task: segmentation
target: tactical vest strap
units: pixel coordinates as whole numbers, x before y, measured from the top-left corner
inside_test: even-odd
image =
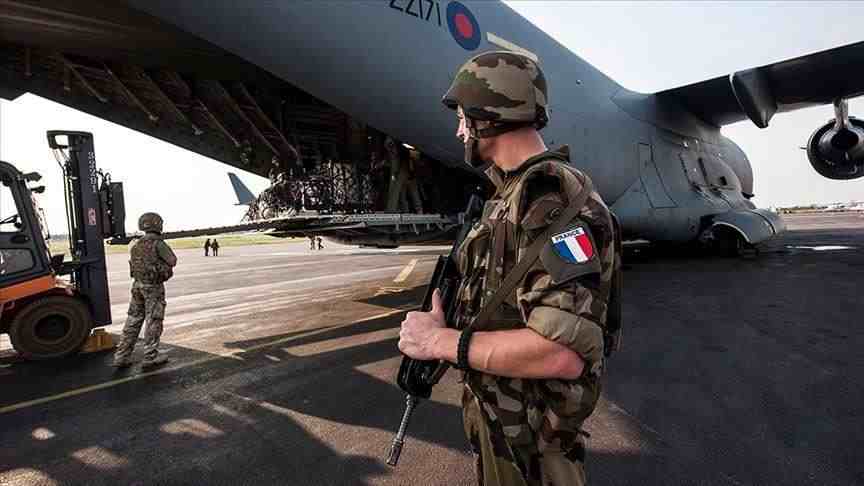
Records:
[[[615,233],[614,243],[614,252],[613,271],[607,313],[606,325],[604,328],[604,353],[606,357],[610,357],[613,352],[620,349],[623,337],[622,298],[623,279],[622,262],[623,248],[621,227],[618,219],[610,210],[610,215],[612,219]]]
[[[507,299],[538,258],[543,247],[553,234],[561,232],[568,223],[579,214],[585,205],[593,189],[590,179],[585,177],[581,191],[572,198],[568,198],[568,206],[562,213],[542,234],[537,237],[527,249],[521,258],[509,273],[495,293],[486,303],[468,327],[475,331],[482,330],[493,315]]]

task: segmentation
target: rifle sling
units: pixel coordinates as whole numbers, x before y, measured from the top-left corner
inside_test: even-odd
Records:
[[[509,273],[497,291],[483,307],[472,322],[465,328],[474,331],[479,331],[483,329],[497,309],[503,304],[538,258],[542,249],[551,236],[562,231],[566,225],[574,219],[585,205],[593,189],[590,179],[585,177],[581,191],[573,198],[568,201],[568,206],[558,218],[540,235],[534,240],[517,263]]]

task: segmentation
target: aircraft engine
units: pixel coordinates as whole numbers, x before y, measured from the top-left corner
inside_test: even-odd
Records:
[[[836,118],[818,129],[811,135],[806,148],[809,160],[814,169],[821,175],[827,178],[839,180],[857,179],[864,176],[864,120],[848,116],[848,106],[845,100],[838,100],[834,102]]]

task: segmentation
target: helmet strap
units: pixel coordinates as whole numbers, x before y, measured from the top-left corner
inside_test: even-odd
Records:
[[[465,117],[466,127],[468,132],[466,142],[465,140],[464,162],[474,169],[481,169],[488,164],[480,158],[478,151],[477,143],[479,138],[475,120]]]
[[[465,117],[466,125],[468,132],[468,138],[465,144],[465,163],[476,169],[483,168],[489,164],[480,158],[478,151],[477,144],[479,139],[491,138],[526,127],[536,126],[533,122],[517,123],[498,123],[482,129],[476,127],[476,120],[469,117]]]
[[[483,129],[476,129],[476,138],[491,138],[526,127],[536,126],[533,122],[526,122],[524,123],[501,123],[495,124]]]

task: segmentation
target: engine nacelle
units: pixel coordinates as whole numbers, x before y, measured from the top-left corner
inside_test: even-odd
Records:
[[[845,100],[839,100],[835,102],[836,118],[815,131],[811,136],[807,145],[808,159],[815,170],[821,175],[827,178],[841,180],[856,179],[864,176],[864,121],[848,115],[848,109]]]

